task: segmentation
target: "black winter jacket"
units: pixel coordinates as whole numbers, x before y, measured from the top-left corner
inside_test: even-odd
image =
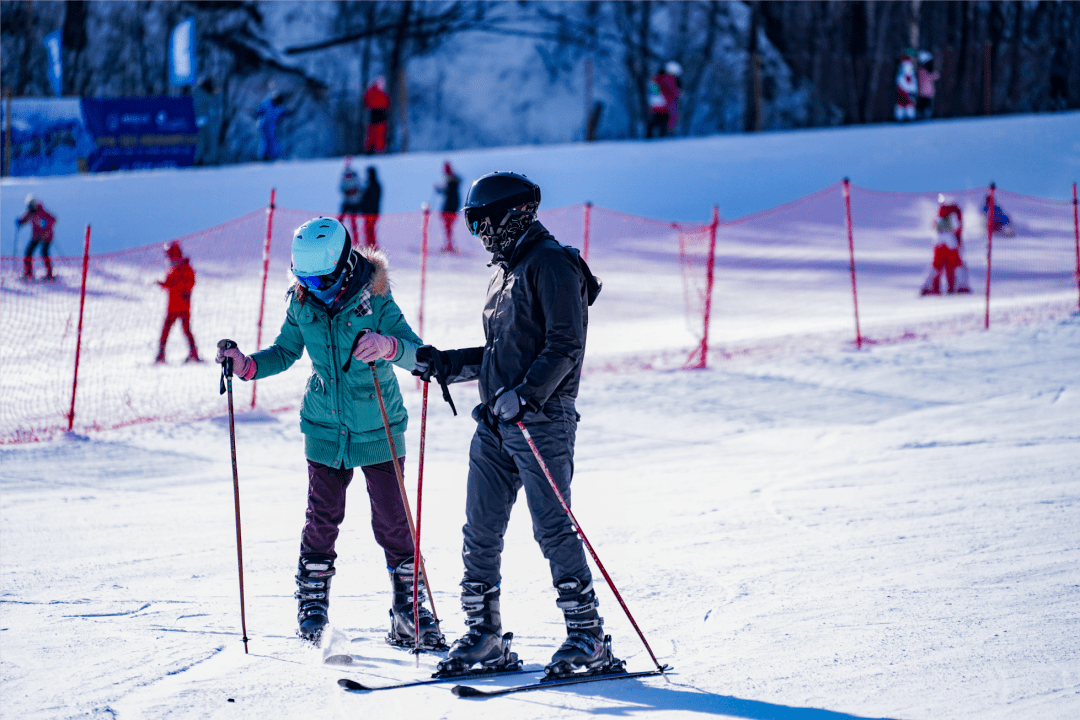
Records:
[[[576,399],[585,349],[589,309],[602,288],[576,249],[561,244],[537,221],[523,235],[507,261],[499,263],[491,279],[483,313],[485,347],[447,351],[451,366],[448,383],[478,379],[482,408],[491,404],[500,390],[515,390],[530,408],[525,420],[540,420],[544,406],[555,398]]]

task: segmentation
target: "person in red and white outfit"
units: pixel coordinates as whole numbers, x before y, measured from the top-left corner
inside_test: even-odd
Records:
[[[967,269],[962,260],[962,213],[960,207],[939,194],[938,198],[939,210],[933,226],[937,233],[937,239],[935,243],[932,268],[921,289],[921,295],[941,295],[941,275],[945,274],[947,293],[970,293]]]

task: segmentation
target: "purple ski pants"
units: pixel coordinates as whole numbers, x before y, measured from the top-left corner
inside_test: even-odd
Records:
[[[308,460],[309,481],[308,502],[301,542],[301,553],[324,553],[336,558],[335,545],[345,513],[346,492],[353,477],[353,469],[336,469]],[[360,468],[365,476],[371,508],[372,529],[376,540],[383,549],[388,567],[395,567],[415,556],[412,538],[393,466],[388,461]],[[404,469],[404,458],[399,458],[400,468]]]

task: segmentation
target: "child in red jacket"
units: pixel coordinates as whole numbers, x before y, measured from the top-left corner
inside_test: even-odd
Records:
[[[172,242],[165,249],[172,268],[164,280],[157,283],[169,292],[167,313],[162,330],[159,345],[159,350],[155,363],[165,363],[165,347],[171,328],[178,318],[181,322],[183,331],[189,343],[189,355],[185,362],[201,362],[190,326],[190,305],[191,293],[195,283],[195,274],[188,259],[184,257],[178,243]]]
[[[49,250],[50,245],[53,239],[53,227],[56,222],[56,217],[49,213],[33,195],[27,195],[26,200],[26,212],[15,221],[17,229],[26,223],[30,223],[32,230],[31,239],[27,247],[24,259],[24,279],[30,280],[34,278],[32,263],[32,257],[36,248],[40,245],[42,258],[46,269],[46,280],[54,280],[53,270]]]

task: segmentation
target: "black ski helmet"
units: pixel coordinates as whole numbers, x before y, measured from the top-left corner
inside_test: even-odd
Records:
[[[463,209],[466,223],[470,232],[476,234],[480,223],[485,218],[491,218],[496,225],[503,220],[506,213],[523,205],[533,204],[526,212],[535,213],[541,199],[540,187],[523,175],[511,172],[493,172],[479,178],[471,186]]]

